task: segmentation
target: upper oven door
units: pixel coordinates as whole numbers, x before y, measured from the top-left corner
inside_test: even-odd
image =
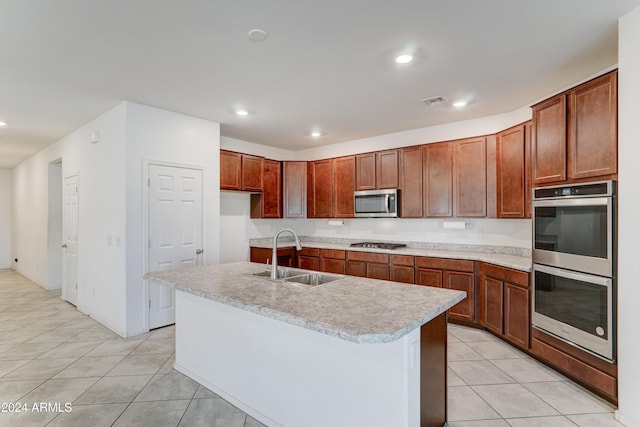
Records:
[[[534,239],[533,256],[533,262],[604,276],[611,277],[613,273],[613,253],[612,238],[614,230],[613,223],[613,197],[592,197],[590,198],[576,198],[545,200],[534,200],[532,214]]]

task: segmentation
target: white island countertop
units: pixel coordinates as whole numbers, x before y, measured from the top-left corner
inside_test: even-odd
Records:
[[[265,270],[265,265],[249,262],[231,263],[188,268],[147,274],[145,278],[167,285],[174,286],[177,290],[212,300],[290,324],[356,343],[386,343],[394,341],[425,324],[464,299],[465,293],[460,291],[348,276],[338,280],[313,287],[282,282],[274,282],[254,274]]]

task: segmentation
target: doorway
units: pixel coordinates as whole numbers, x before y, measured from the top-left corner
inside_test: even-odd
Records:
[[[150,272],[170,270],[180,267],[201,264],[203,260],[203,221],[202,170],[189,168],[154,164],[149,164],[148,171],[148,249],[148,264]],[[149,281],[149,330],[175,323],[175,293],[173,288]]]
[[[79,207],[78,174],[76,173],[64,177],[63,194],[63,241],[62,245],[63,251],[63,285],[62,298],[72,304],[77,306],[77,296],[78,292],[77,273],[78,239],[78,219]]]

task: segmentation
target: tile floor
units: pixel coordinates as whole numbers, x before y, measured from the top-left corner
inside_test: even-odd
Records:
[[[27,405],[27,412],[0,412],[0,426],[92,426],[181,426],[258,427],[263,425],[210,391],[172,368],[174,357],[174,327],[163,328],[124,340],[61,300],[59,291],[46,291],[11,270],[0,270],[0,403],[18,402]],[[485,332],[450,324],[449,336],[449,427],[532,427],[536,426],[553,427],[573,426],[592,427],[622,426],[613,419],[613,407],[551,370]],[[54,405],[34,412],[33,403]],[[67,401],[72,406],[71,412],[64,412]]]

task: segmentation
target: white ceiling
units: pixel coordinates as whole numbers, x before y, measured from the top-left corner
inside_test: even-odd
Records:
[[[224,136],[295,150],[511,111],[617,63],[617,18],[640,5],[640,0],[270,0],[0,0],[0,120],[9,123],[0,129],[0,167],[12,167],[26,157],[76,129],[125,99],[219,122]],[[462,110],[450,106],[426,107],[419,100],[440,95],[451,101],[466,97],[472,102]],[[417,58],[407,66],[394,63],[394,55],[411,48]],[[262,28],[270,34],[264,42],[251,41],[246,34],[252,28]],[[244,119],[232,114],[235,106],[244,106],[256,113]],[[328,134],[317,141],[305,135],[315,125]]]

